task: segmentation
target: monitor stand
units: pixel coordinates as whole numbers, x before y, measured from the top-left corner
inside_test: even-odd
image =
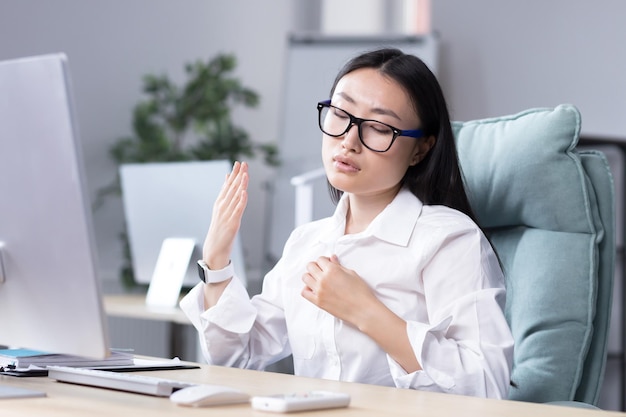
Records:
[[[6,385],[3,382],[0,386],[0,400],[4,399],[17,398],[45,397],[46,393],[45,392]]]

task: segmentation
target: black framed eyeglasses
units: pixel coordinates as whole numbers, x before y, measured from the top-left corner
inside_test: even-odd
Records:
[[[399,136],[406,136],[418,139],[424,136],[422,129],[412,130],[402,130],[385,123],[369,119],[364,119],[356,117],[342,109],[332,105],[330,100],[319,101],[317,105],[319,117],[318,121],[320,130],[327,135],[333,137],[338,137],[343,135],[348,132],[353,125],[357,126],[359,139],[364,146],[375,152],[384,152],[388,151]]]

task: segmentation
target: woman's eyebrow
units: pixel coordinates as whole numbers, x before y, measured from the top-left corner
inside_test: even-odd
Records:
[[[392,110],[384,108],[373,108],[372,110],[373,112],[378,114],[391,116],[400,121],[401,121],[400,117],[394,112]]]
[[[382,108],[376,107],[372,109],[371,109],[373,113],[390,116],[395,118],[401,122],[401,118],[393,111],[389,109],[385,108]],[[337,95],[341,97],[345,100],[353,104],[356,104],[356,101],[351,97],[347,94],[343,92],[338,92]]]

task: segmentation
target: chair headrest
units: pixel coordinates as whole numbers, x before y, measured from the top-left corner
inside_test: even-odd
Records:
[[[572,158],[572,152],[577,144],[580,131],[580,113],[574,106],[565,104],[554,108],[540,108],[527,110],[514,115],[464,122],[453,122],[453,128],[457,141],[460,162],[466,181],[468,196],[481,225],[486,228],[522,225],[537,228],[554,228],[557,224],[561,231],[588,232],[577,228],[587,223],[585,208],[584,173],[579,158]]]

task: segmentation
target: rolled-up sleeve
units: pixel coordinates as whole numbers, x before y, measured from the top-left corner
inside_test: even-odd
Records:
[[[203,282],[196,285],[180,302],[181,308],[198,332],[201,350],[206,361],[210,364],[260,370],[290,354],[287,336],[280,285],[265,285],[263,294],[256,295],[251,300],[246,289],[238,278],[234,277],[225,289],[217,303],[209,309],[204,308]],[[278,266],[265,277],[267,282],[276,281]]]
[[[216,305],[206,310],[204,308],[203,282],[196,285],[180,302],[181,308],[190,320],[200,336],[200,343],[203,354],[208,363],[229,366],[245,367],[249,357],[249,333],[255,321],[257,313],[255,308],[252,304],[245,289],[236,276],[227,287]]]
[[[477,231],[469,231],[444,238],[423,272],[423,280],[429,323],[407,321],[407,333],[415,355],[422,368],[418,372],[408,373],[388,356],[391,373],[398,387],[494,398],[507,398],[513,354],[513,339],[504,315],[505,296],[504,279],[497,260],[484,236]]]

